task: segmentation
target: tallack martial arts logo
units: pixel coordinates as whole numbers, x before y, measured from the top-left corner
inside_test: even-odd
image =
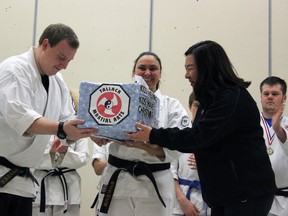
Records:
[[[129,96],[120,85],[114,84],[103,84],[97,88],[90,96],[90,106],[89,111],[92,116],[99,125],[115,125],[119,123],[129,115],[130,96]]]

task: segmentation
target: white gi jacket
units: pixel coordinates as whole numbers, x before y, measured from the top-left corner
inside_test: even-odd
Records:
[[[261,125],[263,128],[263,134],[267,148],[272,148],[273,153],[269,155],[273,170],[275,174],[275,178],[277,187],[280,188],[288,187],[288,139],[283,143],[279,140],[274,131],[272,127],[265,123],[263,116],[261,114]],[[275,196],[274,201],[271,208],[270,213],[280,216],[288,215],[288,197],[279,196]],[[288,138],[288,119],[285,115],[284,115],[281,120],[281,125],[284,129]]]
[[[77,169],[82,167],[89,162],[89,154],[88,141],[86,137],[85,139],[81,139],[74,143],[69,145],[68,149],[60,166],[60,167],[65,167],[71,169]],[[49,176],[44,179],[45,183],[46,201],[46,205],[64,205],[64,199],[63,188],[59,176]],[[68,204],[80,204],[81,200],[81,180],[80,176],[76,170],[75,171],[67,172],[63,174],[67,183],[68,189]],[[48,173],[42,170],[49,170],[53,169],[51,161],[50,152],[51,144],[53,140],[53,136],[51,140],[45,151],[44,156],[41,164],[34,170],[33,174],[40,184],[42,179],[42,178]],[[38,188],[37,198],[34,203],[36,204],[40,204],[40,188]]]
[[[148,198],[157,196],[153,184],[144,174],[137,177],[137,180],[127,172],[120,172],[113,197],[129,197]],[[161,94],[160,90],[156,90],[155,94],[160,100],[159,127],[169,128],[170,127],[177,127],[182,128],[187,127],[191,127],[191,123],[184,108],[178,100],[169,97]],[[155,163],[168,163],[180,157],[180,152],[176,151],[172,151],[164,147],[165,157],[165,161],[161,161],[158,157],[151,155],[142,149],[130,148],[112,142],[109,148],[109,154],[122,159],[133,161],[141,161],[152,164]],[[175,193],[174,183],[172,175],[169,169],[153,173],[159,189],[162,198],[166,198],[174,201]],[[117,168],[108,164],[104,169],[101,180],[101,189],[103,184],[107,185],[110,178]],[[162,205],[160,201],[158,205]]]
[[[37,68],[32,47],[28,52],[7,59],[0,63],[0,141],[0,155],[16,165],[24,167],[33,167],[37,166],[43,157],[43,153],[51,136],[49,135],[26,136],[24,133],[35,120],[43,116],[56,121],[64,121],[73,116],[74,112],[70,96],[69,91],[60,73],[49,77],[49,92],[48,95],[42,83],[40,74]],[[0,192],[5,192],[26,197],[35,197],[34,184],[30,178],[16,177],[2,188],[0,188]],[[0,177],[11,170],[1,165],[0,165]]]
[[[191,181],[195,180],[199,181],[199,178],[197,170],[192,170],[188,165],[188,159],[190,155],[190,153],[181,153],[181,155],[179,159],[174,161],[171,163],[171,167],[170,169],[173,175],[174,179],[179,180],[179,178]],[[199,211],[199,215],[210,215],[210,210],[207,206],[207,205],[203,200],[201,190],[194,188],[191,189],[190,197],[190,201],[197,207]],[[173,214],[178,215],[183,215],[183,212],[177,200],[176,199],[175,204],[173,211]],[[189,188],[189,186],[180,184],[180,187],[185,196]]]
[[[99,146],[96,144],[93,145],[93,149],[92,162],[95,159],[97,159],[101,161],[102,160],[108,160],[109,153],[109,149],[110,143],[108,143],[105,145]]]

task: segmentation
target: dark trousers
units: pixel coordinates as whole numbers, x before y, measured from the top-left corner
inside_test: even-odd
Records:
[[[238,203],[227,206],[225,206],[215,207],[211,208],[211,216],[267,216],[271,208],[273,201],[274,197],[274,193],[273,195],[267,195],[246,200],[242,201]]]
[[[0,193],[0,215],[3,216],[32,216],[32,198],[28,198],[10,194],[4,193]]]

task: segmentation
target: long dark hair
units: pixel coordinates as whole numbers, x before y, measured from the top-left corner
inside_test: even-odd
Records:
[[[193,55],[195,62],[197,70],[197,79],[193,89],[195,93],[197,100],[203,105],[207,105],[207,101],[215,100],[215,94],[219,89],[224,88],[235,86],[239,86],[247,89],[251,82],[245,81],[241,78],[238,77],[237,73],[224,50],[219,44],[213,41],[203,41],[193,45],[185,52],[185,56],[189,55]]]

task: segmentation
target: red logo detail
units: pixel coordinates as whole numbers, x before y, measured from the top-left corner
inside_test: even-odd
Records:
[[[121,99],[118,95],[113,92],[107,92],[100,95],[96,103],[96,108],[99,114],[106,118],[111,118],[115,116],[120,112],[122,107],[122,103]]]

